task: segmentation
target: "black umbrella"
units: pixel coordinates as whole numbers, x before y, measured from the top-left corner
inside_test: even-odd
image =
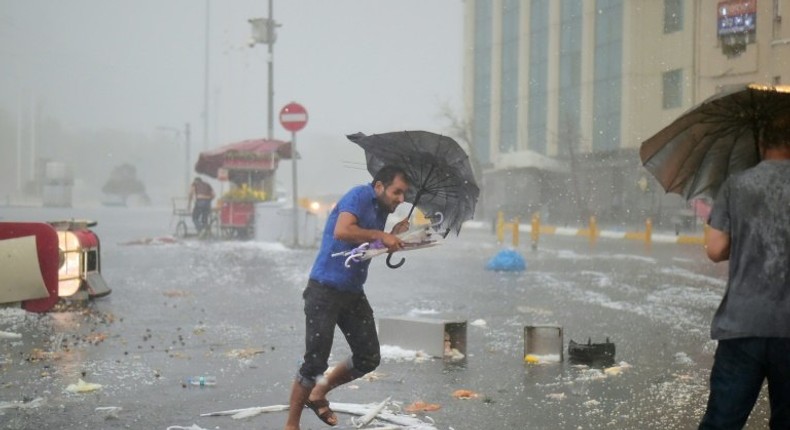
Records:
[[[414,207],[419,207],[424,214],[437,222],[441,221],[437,228],[445,229],[444,235],[453,230],[458,234],[464,221],[472,219],[479,194],[479,190],[466,152],[452,138],[425,131],[402,131],[367,136],[361,133],[346,136],[365,150],[368,172],[375,176],[384,165],[393,165],[402,168],[406,173],[410,182],[410,186],[406,198]]]
[[[757,143],[762,126],[770,119],[781,113],[790,113],[790,86],[740,85],[711,97],[688,111],[650,138],[641,144],[640,157],[645,167],[655,176],[666,191],[679,194],[689,200],[703,196],[713,199],[721,186],[728,176],[756,165],[759,161]]]

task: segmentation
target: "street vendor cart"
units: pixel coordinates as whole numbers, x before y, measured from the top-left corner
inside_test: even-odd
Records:
[[[195,171],[212,177],[229,184],[229,189],[221,194],[217,202],[218,215],[218,228],[221,236],[227,239],[246,239],[254,236],[255,203],[272,200],[274,196],[274,177],[280,159],[291,159],[291,143],[282,141],[262,139],[255,139],[229,144],[213,150],[202,152],[195,167]]]

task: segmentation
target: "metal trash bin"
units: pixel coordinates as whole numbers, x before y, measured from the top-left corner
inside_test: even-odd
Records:
[[[541,356],[552,355],[558,355],[561,363],[563,360],[563,329],[561,326],[541,325],[524,326],[524,358],[529,354]]]

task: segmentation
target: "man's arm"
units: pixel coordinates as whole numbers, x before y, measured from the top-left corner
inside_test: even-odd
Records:
[[[706,239],[705,247],[708,257],[714,262],[728,261],[730,253],[730,236],[729,234],[711,227],[708,232]]]
[[[378,230],[372,229],[364,229],[359,226],[356,216],[348,212],[340,212],[335,227],[334,234],[334,238],[340,240],[353,243],[357,243],[372,242],[380,239],[390,252],[397,251],[403,247],[403,242],[395,235]]]

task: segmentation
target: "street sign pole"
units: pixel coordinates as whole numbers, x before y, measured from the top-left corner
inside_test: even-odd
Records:
[[[296,147],[297,144],[296,139],[296,132],[292,131],[291,135],[292,149],[291,148],[292,156],[292,179],[293,189],[292,196],[293,202],[292,202],[294,211],[293,216],[293,235],[294,247],[299,247],[298,220],[299,216],[298,199],[298,177],[297,170]]]
[[[304,128],[307,122],[308,117],[307,112],[304,107],[297,103],[291,102],[282,108],[280,112],[280,123],[286,130],[291,131],[291,148],[292,170],[292,177],[293,233],[293,241],[294,247],[299,247],[299,236],[298,232],[299,228],[298,181],[297,167],[296,132]]]

